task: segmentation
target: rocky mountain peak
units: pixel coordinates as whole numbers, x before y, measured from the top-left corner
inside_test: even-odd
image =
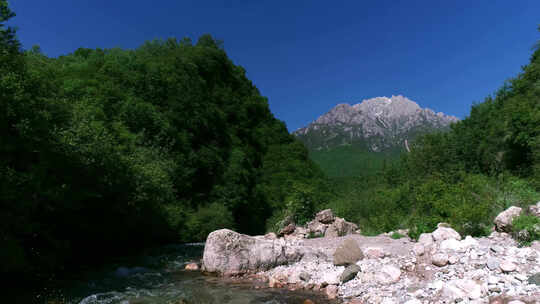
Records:
[[[436,130],[448,128],[451,123],[458,121],[456,117],[434,112],[430,109],[421,107],[415,102],[401,95],[387,97],[377,97],[364,100],[360,103],[352,105],[345,103],[339,104],[307,126],[293,133],[311,149],[321,149],[341,145],[349,145],[356,144],[365,145],[369,150],[380,151],[398,146],[403,147],[407,139],[412,139],[418,134]]]

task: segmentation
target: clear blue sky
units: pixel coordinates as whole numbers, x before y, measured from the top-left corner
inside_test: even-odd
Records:
[[[135,48],[151,38],[190,37],[195,39],[206,32],[223,41],[225,49],[234,62],[246,68],[248,76],[268,99],[271,108],[277,118],[285,121],[291,131],[305,125],[341,102],[355,103],[370,97],[402,94],[427,107],[463,118],[468,115],[472,102],[478,102],[501,86],[504,80],[516,75],[528,61],[534,45],[540,38],[537,28],[540,21],[540,1],[475,0],[459,1],[428,0],[424,1],[306,1],[251,0],[197,1],[81,0],[57,0],[51,1],[11,0],[12,7],[18,15],[11,23],[19,28],[19,37],[25,48],[39,44],[46,55],[55,56],[69,53],[80,47],[97,48]]]

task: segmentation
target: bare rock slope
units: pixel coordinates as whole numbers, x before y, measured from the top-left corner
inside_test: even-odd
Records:
[[[418,135],[437,130],[446,129],[453,122],[459,121],[456,117],[438,113],[426,108],[421,108],[417,103],[402,96],[392,96],[390,97],[378,97],[365,100],[360,103],[353,105],[343,103],[338,105],[305,127],[298,130],[293,133],[300,140],[311,150],[317,150],[346,145],[356,145],[375,152],[385,151],[391,149],[399,148],[403,150],[407,148],[407,144]]]

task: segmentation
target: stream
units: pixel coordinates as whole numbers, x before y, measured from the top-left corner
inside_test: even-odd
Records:
[[[171,245],[150,250],[143,255],[119,259],[108,265],[60,281],[54,282],[37,294],[31,295],[31,299],[22,297],[12,300],[18,303],[69,304],[158,304],[235,303],[302,304],[307,298],[316,303],[332,303],[320,294],[304,291],[290,291],[282,289],[273,289],[265,288],[265,284],[258,284],[251,282],[232,282],[216,277],[204,275],[199,272],[184,271],[185,263],[201,260],[204,243],[193,244]]]

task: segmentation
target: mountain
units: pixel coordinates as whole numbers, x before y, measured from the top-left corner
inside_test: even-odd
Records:
[[[365,100],[355,105],[339,104],[307,126],[299,129],[292,133],[312,151],[317,151],[339,147],[350,146],[367,151],[380,152],[402,151],[408,148],[408,143],[419,135],[438,130],[448,129],[450,124],[459,121],[457,117],[446,115],[440,112],[436,113],[430,109],[421,107],[415,102],[405,97],[400,95],[389,97],[377,97]]]

